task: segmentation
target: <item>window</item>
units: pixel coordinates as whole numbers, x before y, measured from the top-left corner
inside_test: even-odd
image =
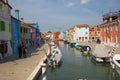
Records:
[[[89,34],[92,34],[92,32],[89,32]]]
[[[2,9],[2,3],[0,1],[0,9]]]
[[[94,33],[97,34],[97,32]]]
[[[5,22],[4,21],[0,21],[0,29],[1,31],[5,31]]]

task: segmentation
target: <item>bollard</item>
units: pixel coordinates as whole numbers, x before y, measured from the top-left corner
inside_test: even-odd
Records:
[[[42,80],[47,80],[46,77],[46,64],[44,62],[41,67],[42,69]]]

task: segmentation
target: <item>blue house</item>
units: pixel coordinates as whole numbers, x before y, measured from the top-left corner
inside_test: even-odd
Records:
[[[18,53],[18,46],[19,46],[21,42],[20,37],[20,21],[14,17],[12,15],[11,18],[11,27],[12,41],[12,47],[13,53]]]

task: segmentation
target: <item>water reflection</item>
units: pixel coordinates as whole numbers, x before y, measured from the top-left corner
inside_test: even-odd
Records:
[[[70,48],[69,44],[63,44],[61,42],[59,47],[62,52],[62,62],[60,66],[57,67],[59,68],[54,69],[48,68],[47,73],[47,80],[120,80],[120,77],[116,71],[112,69],[111,68],[109,63],[98,63],[94,61],[91,57],[92,56],[83,56],[83,54],[79,51],[74,48]]]

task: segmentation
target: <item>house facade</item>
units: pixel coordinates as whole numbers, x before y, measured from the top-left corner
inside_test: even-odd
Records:
[[[75,25],[74,39],[76,41],[89,41],[89,26],[86,24],[77,24],[79,25]]]
[[[21,43],[20,34],[20,21],[14,17],[12,15],[11,17],[11,26],[12,40],[12,47],[13,53],[18,53],[18,47]]]
[[[7,53],[12,54],[12,50],[11,39],[11,11],[12,7],[9,5],[7,0],[0,0],[0,53],[4,54],[5,56],[6,54]]]
[[[97,26],[90,26],[89,29],[89,40],[92,41],[97,41],[97,39],[100,39],[100,28]]]
[[[120,42],[120,32],[119,34],[120,30],[119,24],[120,16],[120,10],[115,12],[110,12],[104,15],[103,16],[103,23],[98,26],[101,28],[101,33],[100,37],[101,35],[101,40],[104,44],[111,45],[111,46],[115,45],[115,44]]]

